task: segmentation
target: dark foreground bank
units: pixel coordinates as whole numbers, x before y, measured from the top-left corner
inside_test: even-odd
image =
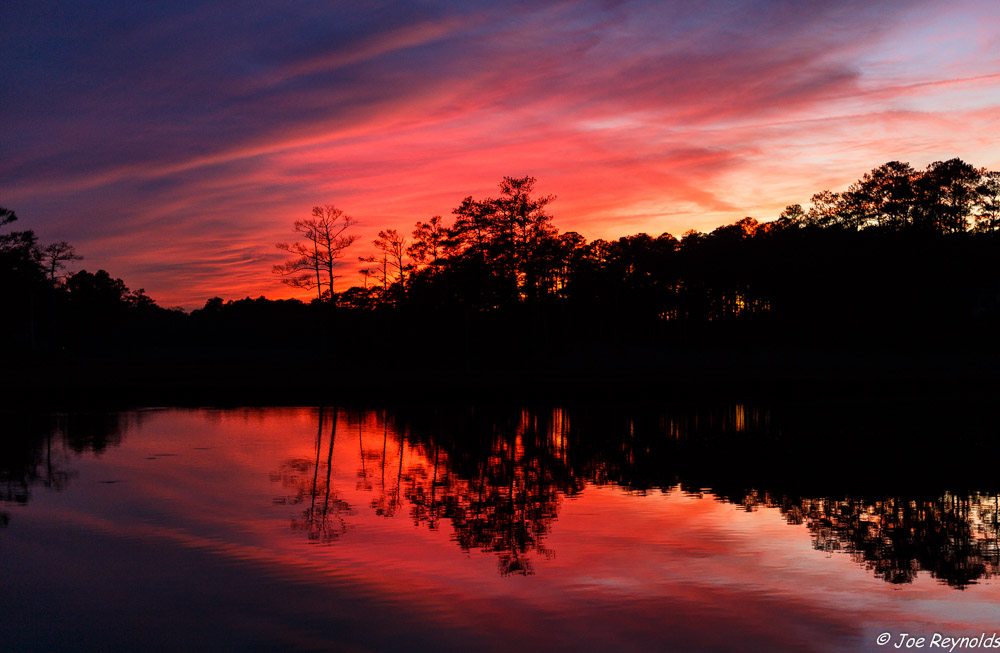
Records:
[[[163,352],[7,362],[0,370],[0,405],[90,406],[123,407],[153,405],[312,405],[341,402],[368,404],[483,401],[585,403],[591,402],[670,403],[675,401],[876,400],[882,399],[945,400],[952,397],[990,400],[1000,388],[1000,362],[994,356],[786,350],[750,351],[658,351],[638,349],[545,361],[516,361],[482,354],[480,360],[421,366],[410,354],[342,364],[299,352],[263,351],[241,355],[191,356],[189,352]]]

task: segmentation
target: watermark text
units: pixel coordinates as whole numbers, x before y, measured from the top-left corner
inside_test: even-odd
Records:
[[[876,645],[892,649],[932,649],[940,651],[948,651],[982,649],[1000,649],[1000,633],[983,633],[977,636],[951,636],[939,633],[934,633],[930,636],[905,633],[895,633],[884,632],[876,637]]]

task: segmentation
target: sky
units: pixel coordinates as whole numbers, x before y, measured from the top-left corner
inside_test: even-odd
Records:
[[[198,308],[210,297],[303,297],[311,293],[283,286],[270,268],[287,257],[273,245],[294,239],[292,222],[310,217],[312,206],[334,204],[356,218],[358,242],[345,254],[337,290],[361,283],[357,257],[367,255],[380,228],[410,233],[416,221],[449,214],[466,196],[491,197],[503,176],[535,176],[537,192],[558,197],[549,207],[557,227],[591,239],[712,229],[749,215],[763,221],[825,189],[840,190],[879,164],[898,159],[918,167],[957,156],[978,167],[1000,169],[1000,4],[994,0],[797,2],[764,0],[519,2],[216,2],[137,3],[127,0],[93,2],[8,2],[0,5],[0,205],[17,211],[20,229],[34,229],[43,244],[66,239],[85,257],[74,269],[106,269],[165,305]]]

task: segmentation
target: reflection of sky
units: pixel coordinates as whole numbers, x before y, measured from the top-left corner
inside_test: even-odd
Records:
[[[361,220],[357,232],[367,244],[379,228],[411,229],[414,221],[450,212],[465,195],[490,195],[503,175],[535,175],[542,193],[556,193],[556,224],[593,238],[713,227],[749,215],[764,219],[824,188],[841,189],[872,167],[894,158],[920,166],[957,155],[978,166],[1000,166],[993,136],[1000,97],[1000,10],[993,0],[813,3],[717,0],[712,2],[452,3],[311,4],[256,3],[252,9],[205,1],[167,7],[130,3],[6,3],[0,10],[1,74],[0,199],[46,240],[65,239],[77,244],[89,268],[104,267],[168,304],[200,305],[210,295],[282,294],[269,269],[281,257],[271,244],[290,238],[290,224],[318,203],[334,203]]]
[[[939,584],[923,571],[912,585],[889,586],[843,555],[814,551],[806,526],[789,526],[777,510],[745,511],[738,506],[678,492],[629,495],[614,487],[587,487],[578,497],[561,499],[558,518],[542,541],[551,558],[532,553],[536,576],[499,576],[494,554],[456,547],[447,519],[434,531],[411,521],[406,503],[392,519],[377,517],[370,505],[382,489],[382,425],[370,420],[360,429],[370,490],[359,486],[359,427],[340,422],[333,457],[332,489],[352,507],[346,532],[329,546],[314,546],[289,524],[306,507],[274,501],[295,493],[271,477],[287,459],[315,460],[315,411],[301,409],[239,412],[170,411],[151,415],[99,459],[84,456],[72,462],[81,473],[62,494],[37,490],[28,506],[14,511],[0,548],[5,591],[19,600],[4,603],[0,625],[5,632],[43,642],[75,632],[78,643],[159,641],[165,651],[195,636],[237,649],[274,646],[328,647],[337,641],[378,648],[409,642],[416,649],[480,641],[488,651],[517,648],[652,649],[848,650],[869,646],[879,632],[976,634],[996,623],[1000,586],[991,581],[960,591]],[[385,488],[395,487],[400,447],[390,431],[386,449]],[[405,446],[402,471],[421,465],[430,474],[434,463]]]

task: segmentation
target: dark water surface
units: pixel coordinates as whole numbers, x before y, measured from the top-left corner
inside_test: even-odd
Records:
[[[902,633],[926,637],[978,636],[1000,632],[997,434],[990,417],[959,422],[904,410],[881,417],[850,410],[790,413],[738,405],[682,412],[544,408],[377,411],[340,408],[158,409],[111,413],[5,414],[0,464],[0,649],[16,651],[179,650],[665,650],[892,650]],[[882,632],[892,635],[889,647],[875,643]]]

